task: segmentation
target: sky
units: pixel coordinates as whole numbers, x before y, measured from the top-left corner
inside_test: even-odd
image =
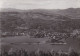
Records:
[[[10,8],[23,9],[60,9],[73,8],[80,8],[80,0],[0,0],[0,8]]]

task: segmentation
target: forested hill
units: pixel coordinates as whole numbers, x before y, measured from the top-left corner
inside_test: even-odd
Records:
[[[63,10],[51,10],[39,9],[29,10],[25,10],[11,9],[7,8],[9,9],[3,9],[0,13],[0,18],[1,26],[1,30],[5,32],[6,31],[16,31],[14,30],[18,27],[27,27],[29,29],[38,29],[45,30],[43,29],[51,30],[51,29],[55,31],[64,32],[66,32],[68,30],[79,29],[80,27],[80,15],[79,17],[80,13],[79,14],[80,10],[78,7],[77,9],[71,8]]]

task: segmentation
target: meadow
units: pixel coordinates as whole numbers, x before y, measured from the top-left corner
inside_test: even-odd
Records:
[[[16,37],[11,37],[1,38],[1,48],[2,50],[5,49],[8,51],[12,48],[14,49],[12,50],[20,49],[21,49],[21,48],[26,50],[30,52],[30,51],[34,51],[38,49],[42,50],[46,52],[47,51],[51,51],[53,49],[55,51],[63,50],[63,51],[67,52],[68,51],[70,47],[74,49],[76,51],[80,52],[80,38],[74,38],[76,39],[70,38],[66,39],[66,43],[68,44],[62,45],[50,45],[49,43],[45,43],[43,42],[49,39],[47,38],[30,38],[27,36],[14,36]]]

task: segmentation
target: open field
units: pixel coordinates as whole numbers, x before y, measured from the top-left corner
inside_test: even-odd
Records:
[[[38,49],[40,49],[44,51],[49,51],[53,49],[55,51],[57,51],[61,49],[64,51],[69,51],[67,50],[71,47],[75,50],[80,52],[80,39],[76,38],[76,39],[69,38],[66,40],[67,44],[65,45],[52,45],[45,43],[39,44],[39,42],[43,42],[49,39],[47,38],[29,38],[26,36],[16,36],[18,37],[13,37],[1,38],[1,49],[6,48],[4,49],[10,50],[12,47],[15,51],[15,49],[21,49],[22,48],[28,51],[34,51]]]

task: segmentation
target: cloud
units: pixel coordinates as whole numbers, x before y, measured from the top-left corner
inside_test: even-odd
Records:
[[[40,8],[45,9],[63,9],[72,7],[76,8],[79,7],[80,9],[80,0],[0,0],[0,9],[2,7],[9,8],[13,8],[26,9],[36,9]]]

